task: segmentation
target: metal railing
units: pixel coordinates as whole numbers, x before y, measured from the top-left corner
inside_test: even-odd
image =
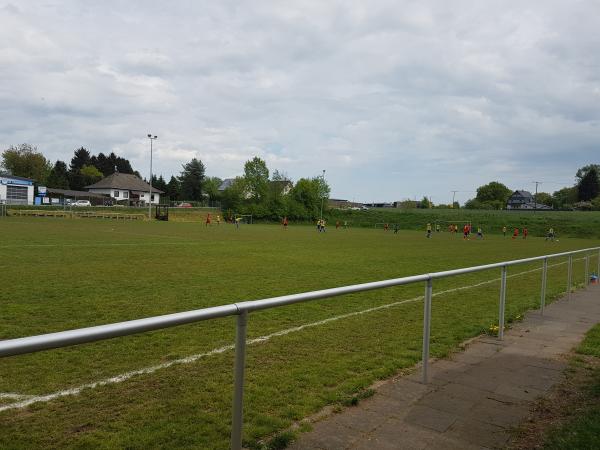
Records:
[[[249,313],[261,310],[348,294],[416,283],[425,282],[422,358],[422,370],[423,384],[428,382],[429,355],[433,285],[433,280],[499,268],[501,269],[501,280],[499,306],[498,338],[503,340],[506,296],[507,267],[539,261],[543,262],[542,271],[540,308],[543,316],[545,307],[548,259],[568,256],[567,283],[567,295],[570,299],[573,280],[573,255],[584,253],[586,285],[589,281],[590,254],[596,250],[598,259],[598,274],[600,274],[600,247],[595,247],[573,251],[509,261],[465,268],[322,290],[238,303],[123,322],[8,340],[0,341],[0,358],[86,343],[207,320],[237,315],[234,372],[234,386],[231,443],[231,449],[241,449],[242,445],[243,390],[244,386],[247,322]]]

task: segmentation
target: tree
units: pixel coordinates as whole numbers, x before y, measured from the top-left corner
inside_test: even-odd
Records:
[[[88,150],[83,147],[78,148],[80,149],[75,150],[73,158],[71,160],[69,171],[69,184],[71,189],[76,190],[82,190],[86,186],[86,182],[83,176],[80,171],[84,166],[92,165],[91,156]]]
[[[575,187],[566,187],[556,191],[552,195],[552,201],[554,209],[570,209],[573,204],[577,202],[577,197],[578,193]]]
[[[15,146],[11,146],[7,149],[3,151],[2,155],[1,166],[12,175],[22,177],[33,179],[42,184],[46,183],[46,180],[52,168],[51,164],[37,149],[37,147],[26,143]]]
[[[134,172],[130,163],[127,159],[118,156],[112,151],[108,156],[103,153],[100,153],[96,156],[91,156],[90,162],[105,176],[109,176],[117,171],[120,173],[133,174]]]
[[[422,200],[420,202],[418,207],[424,209],[428,209],[433,207],[433,205],[432,203],[427,196],[424,196]]]
[[[600,165],[598,164],[590,164],[578,169],[576,174],[576,178],[579,180],[583,179],[586,174],[592,169],[595,169],[597,174],[600,174]]]
[[[598,174],[598,170],[595,166],[591,166],[585,173],[580,180],[577,186],[578,194],[578,201],[590,201],[596,197],[597,197],[600,192],[600,183]]]
[[[494,181],[479,187],[477,190],[476,200],[481,203],[489,206],[494,209],[501,209],[505,207],[508,199],[512,192],[508,187],[501,183],[496,181]]]
[[[180,199],[180,183],[178,179],[174,176],[171,176],[171,178],[165,189],[166,194],[171,201],[175,201]]]
[[[221,201],[222,209],[232,211],[236,213],[245,213],[244,206],[245,194],[246,190],[244,178],[238,177],[221,193]]]
[[[179,178],[181,185],[181,195],[183,199],[188,200],[202,201],[203,188],[205,177],[205,166],[199,159],[194,158],[188,163],[183,166],[183,170]]]
[[[537,197],[537,203],[542,204],[549,206],[553,206],[553,201],[552,196],[548,193],[542,192],[538,192]]]
[[[157,179],[156,175],[152,175],[152,186],[155,188],[164,192],[167,192],[167,184],[162,175],[160,175]]]
[[[265,199],[267,194],[269,181],[269,172],[267,167],[265,161],[255,156],[252,160],[246,162],[244,168],[244,178],[248,192],[252,200],[257,203]]]
[[[90,185],[95,183],[101,179],[103,175],[95,166],[91,165],[84,165],[79,171],[85,185]]]
[[[299,179],[289,193],[289,198],[291,209],[298,216],[304,218],[313,218],[320,217],[320,210],[322,203],[326,207],[326,200],[330,191],[329,187],[322,177],[315,177],[310,179],[304,178]]]
[[[205,191],[208,195],[211,202],[217,201],[220,197],[220,192],[218,189],[222,183],[221,179],[217,177],[209,177],[205,179],[204,188]]]
[[[46,183],[47,187],[61,189],[69,189],[69,184],[67,167],[65,162],[58,160],[48,175]]]

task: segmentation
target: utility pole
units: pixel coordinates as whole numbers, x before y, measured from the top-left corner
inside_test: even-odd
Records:
[[[149,194],[149,214],[148,219],[151,220],[152,214],[152,163],[153,141],[157,139],[157,135],[148,134],[147,137],[149,138],[150,142],[150,170],[149,187],[150,185]]]
[[[452,190],[453,195],[451,207],[454,208],[455,199],[455,195],[458,191],[456,190]]]
[[[534,214],[537,210],[537,199],[538,189],[538,185],[542,183],[542,182],[537,181],[533,181],[534,184],[535,182],[536,187],[534,201]]]
[[[322,224],[323,216],[323,208],[324,196],[324,192],[322,192],[321,195],[321,199],[320,218]],[[323,186],[322,186],[324,189],[325,179],[325,168],[322,172],[322,180]]]

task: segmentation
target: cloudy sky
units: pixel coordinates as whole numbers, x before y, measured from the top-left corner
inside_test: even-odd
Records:
[[[167,177],[180,171],[181,164],[196,156],[206,164],[208,174],[223,178],[241,174],[244,162],[256,155],[266,159],[269,168],[286,172],[293,179],[325,173],[334,197],[367,202],[431,196],[435,203],[450,202],[453,189],[461,201],[471,197],[476,186],[497,179],[512,188],[533,189],[532,180],[543,181],[542,190],[553,191],[572,181],[577,167],[600,160],[600,1],[518,1],[256,1],[23,1],[4,3],[0,0],[0,149],[24,142],[34,144],[50,158],[69,161],[75,148],[84,146],[94,153],[113,151],[129,159],[143,175],[149,172],[147,132],[159,135],[153,168]]]

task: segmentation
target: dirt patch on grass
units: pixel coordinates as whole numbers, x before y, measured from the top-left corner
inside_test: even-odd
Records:
[[[598,383],[598,378],[600,374],[600,358],[577,354],[572,354],[569,368],[565,371],[563,381],[555,386],[542,398],[536,403],[531,411],[529,419],[519,427],[506,448],[513,450],[536,449],[544,448],[550,431],[557,429],[581,415],[595,405],[598,399],[590,393],[590,387]]]

